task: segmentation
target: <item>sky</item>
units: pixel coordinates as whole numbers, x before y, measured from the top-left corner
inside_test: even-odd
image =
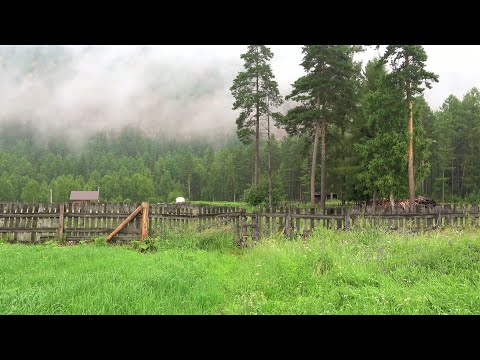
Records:
[[[243,68],[243,61],[239,56],[247,50],[247,45],[227,45],[107,46],[68,45],[64,46],[0,46],[0,121],[33,121],[39,129],[39,134],[61,132],[77,142],[97,131],[115,131],[127,125],[133,125],[150,134],[162,133],[188,140],[195,136],[206,135],[230,134],[234,132],[237,112],[232,110],[233,98],[229,90],[234,78]],[[439,75],[439,83],[433,83],[433,89],[425,89],[425,97],[433,110],[437,110],[451,93],[461,99],[473,86],[480,87],[480,46],[440,45],[424,45],[428,57],[426,69]],[[289,94],[293,81],[303,75],[301,45],[269,45],[274,54],[271,64],[282,96]],[[382,52],[371,47],[357,58],[365,62]],[[39,64],[39,53],[46,54],[49,60]],[[286,111],[292,104],[287,103],[279,111]]]

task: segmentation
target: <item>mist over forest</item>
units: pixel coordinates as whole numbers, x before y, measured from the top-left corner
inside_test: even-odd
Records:
[[[172,58],[153,47],[147,46],[105,47],[100,46],[70,47],[56,46],[0,46],[0,124],[11,123],[24,124],[35,129],[40,140],[61,135],[78,147],[90,136],[98,132],[114,135],[127,126],[138,128],[147,136],[163,135],[181,141],[190,141],[194,138],[214,139],[235,133],[235,113],[232,109],[232,98],[228,90],[240,64],[227,60],[220,67],[205,58]]]

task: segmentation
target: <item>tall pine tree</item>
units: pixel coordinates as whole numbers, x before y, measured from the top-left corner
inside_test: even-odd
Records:
[[[353,102],[357,79],[361,68],[353,60],[353,55],[361,50],[361,46],[339,45],[305,45],[302,50],[304,57],[301,64],[308,73],[294,82],[291,94],[286,97],[302,104],[288,111],[282,121],[288,133],[293,134],[313,134],[313,151],[310,184],[310,206],[315,207],[315,176],[319,137],[321,133],[321,207],[325,209],[326,191],[326,142],[327,118],[350,107]]]
[[[260,135],[260,120],[269,114],[269,104],[276,106],[281,105],[281,98],[278,90],[278,86],[274,78],[269,61],[273,58],[273,54],[269,48],[264,45],[249,45],[247,52],[240,56],[245,61],[244,65],[245,71],[240,72],[234,80],[233,84],[230,90],[235,100],[233,106],[233,110],[241,109],[241,112],[236,121],[237,127],[237,134],[240,140],[245,143],[250,143],[255,136],[255,158],[254,185],[258,185],[259,181],[259,157]]]
[[[404,89],[404,93],[406,97],[408,109],[408,131],[409,135],[408,152],[408,170],[410,210],[414,212],[415,190],[414,171],[413,148],[414,138],[413,105],[415,96],[421,94],[424,90],[423,85],[431,89],[431,82],[438,82],[438,76],[431,72],[425,71],[425,63],[427,59],[426,53],[422,46],[418,45],[388,45],[382,59],[385,63],[389,60],[393,71],[389,75],[393,81],[400,85]]]

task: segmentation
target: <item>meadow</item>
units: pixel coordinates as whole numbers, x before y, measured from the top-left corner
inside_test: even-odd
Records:
[[[0,243],[0,314],[364,314],[479,314],[480,307],[480,231],[473,229],[445,229],[423,233],[389,232],[369,228],[347,232],[319,228],[307,239],[272,236],[244,249],[235,245],[231,233],[225,229],[210,229],[202,233],[167,231],[162,238],[150,239],[144,244],[135,241],[131,246],[106,245],[102,238],[72,246],[66,246],[50,241],[42,245],[29,245]]]

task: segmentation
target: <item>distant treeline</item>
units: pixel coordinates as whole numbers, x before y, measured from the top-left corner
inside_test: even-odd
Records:
[[[80,150],[56,134],[47,139],[38,137],[33,124],[12,122],[0,125],[0,201],[47,202],[52,188],[54,202],[68,201],[70,190],[96,190],[99,186],[101,201],[143,201],[158,202],[173,201],[176,196],[183,196],[192,200],[239,201],[252,183],[254,175],[254,144],[246,145],[237,140],[235,134],[226,139],[219,139],[215,145],[204,140],[187,144],[164,138],[150,138],[134,128],[126,128],[114,137],[100,133],[88,139]],[[417,181],[417,192],[441,201],[443,192],[445,201],[465,199],[478,202],[480,198],[478,186],[480,178],[480,93],[475,87],[460,100],[450,95],[438,112],[432,112],[422,97],[418,99],[417,129],[421,130],[426,155],[421,165],[425,175]],[[368,130],[379,124],[369,124],[361,113],[341,127],[334,126],[328,127],[329,149],[327,160],[327,192],[336,192],[343,200],[357,200],[371,198],[367,185],[362,179],[363,172],[375,156],[388,163],[387,153],[397,145],[384,139],[385,152],[378,151],[368,156],[357,150],[368,140]],[[271,140],[275,199],[309,201],[309,192],[311,155],[311,142],[301,135]],[[267,169],[266,145],[263,141],[261,148],[261,169]],[[403,176],[405,183],[395,197],[408,197],[407,177]],[[266,174],[262,171],[261,182],[267,190]],[[405,163],[398,167],[406,170]]]

